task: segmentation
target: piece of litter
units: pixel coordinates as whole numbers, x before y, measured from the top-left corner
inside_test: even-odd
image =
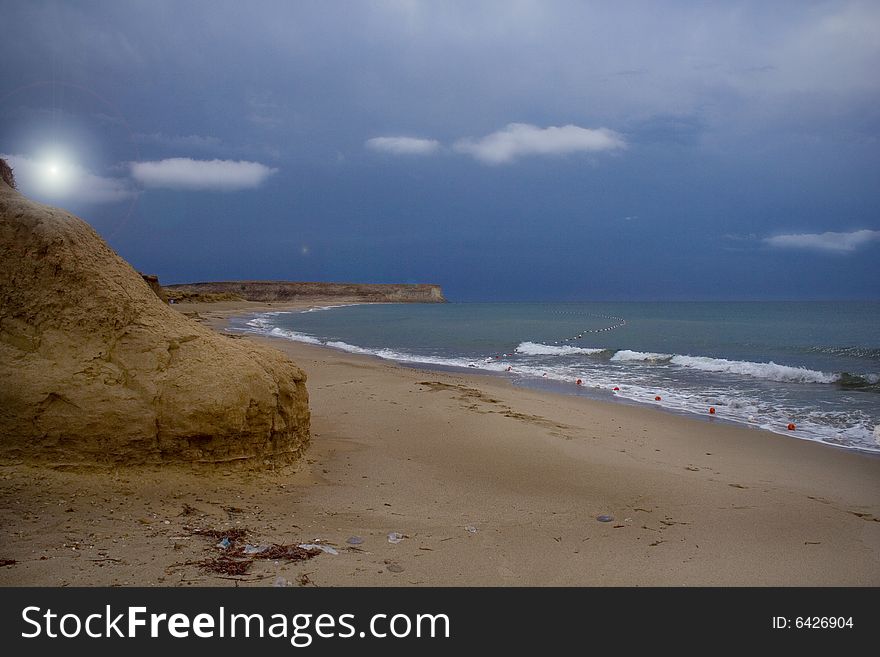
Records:
[[[604,514],[602,515],[597,516],[597,521],[602,522],[610,522],[614,520],[613,516]]]
[[[400,543],[404,539],[404,535],[397,532],[391,532],[387,535],[387,539],[389,543],[396,544]]]
[[[361,537],[357,536],[353,536],[349,538],[348,538],[346,542],[351,545],[358,545],[362,544],[365,540]]]
[[[464,527],[465,530],[469,533],[473,534],[477,532],[477,528],[471,525],[469,525]]]
[[[256,546],[248,544],[243,548],[243,553],[247,555],[254,554],[259,554],[266,551],[271,546],[265,545]]]
[[[283,577],[279,576],[275,578],[273,585],[275,587],[288,587],[290,583]]]
[[[399,565],[400,564],[393,563],[388,566],[387,570],[390,572],[395,573],[399,573],[404,571],[405,569],[404,567]]]
[[[216,546],[222,549],[227,549],[231,546],[231,542],[228,537],[224,537]]]
[[[309,544],[300,544],[298,547],[309,550],[310,549],[315,549],[320,550],[328,554],[334,555],[338,555],[338,551],[334,548],[329,546],[318,544],[313,543]]]

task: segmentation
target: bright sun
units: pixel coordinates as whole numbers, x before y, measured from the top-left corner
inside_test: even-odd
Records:
[[[65,195],[70,189],[73,180],[76,167],[65,160],[55,155],[50,157],[45,158],[37,170],[39,173],[39,185],[43,193],[55,197],[60,197]]]

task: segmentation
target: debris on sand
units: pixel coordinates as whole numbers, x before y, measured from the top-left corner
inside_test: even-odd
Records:
[[[339,555],[338,551],[334,548],[330,546],[325,545],[316,543],[311,543],[307,544],[299,544],[298,547],[307,550],[319,550],[331,555]]]
[[[224,556],[195,562],[187,562],[188,565],[194,565],[198,566],[204,571],[210,573],[235,576],[247,574],[253,562],[252,559],[236,559]]]
[[[255,559],[292,562],[310,559],[324,552],[334,553],[325,546],[309,544],[302,546],[298,544],[260,544],[256,545],[244,542],[248,534],[247,528],[231,528],[226,530],[186,528],[191,534],[203,536],[209,539],[220,541],[213,547],[224,552],[221,556],[197,561],[187,562],[183,565],[194,565],[209,573],[234,576],[247,574]]]
[[[236,543],[241,541],[247,536],[248,532],[247,528],[240,527],[223,530],[194,528],[184,527],[184,529],[195,535],[203,536],[221,541],[225,538],[232,543]]]

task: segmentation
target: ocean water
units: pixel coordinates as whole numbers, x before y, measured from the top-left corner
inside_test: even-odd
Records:
[[[235,319],[233,328],[429,367],[450,367],[496,373],[522,385],[548,387],[573,394],[649,405],[719,421],[728,421],[841,447],[880,453],[880,302],[728,302],[634,303],[469,303],[330,306],[309,311],[273,312]]]

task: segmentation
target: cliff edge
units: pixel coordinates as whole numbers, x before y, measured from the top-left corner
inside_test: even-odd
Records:
[[[145,280],[98,236],[88,224],[68,212],[28,200],[5,182],[0,182],[0,455],[59,464],[234,463],[260,464],[295,460],[308,444],[310,419],[304,373],[278,351],[211,331],[163,304]]]

